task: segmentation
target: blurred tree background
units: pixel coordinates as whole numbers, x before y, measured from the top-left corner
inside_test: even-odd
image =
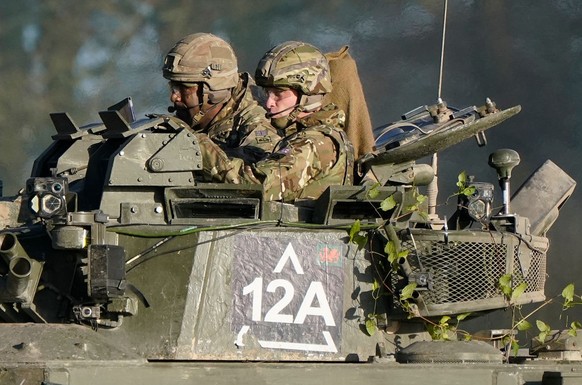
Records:
[[[305,40],[328,52],[347,44],[358,64],[374,126],[399,119],[401,114],[420,105],[433,104],[437,99],[443,13],[443,2],[434,0],[366,1],[341,0],[309,1],[216,0],[212,2],[185,0],[106,0],[98,2],[63,0],[21,0],[0,2],[0,177],[4,183],[4,196],[16,193],[28,176],[34,160],[49,143],[54,132],[48,113],[67,111],[80,126],[98,120],[98,112],[128,96],[132,96],[139,118],[149,112],[164,112],[169,103],[166,82],[160,74],[164,53],[182,36],[196,32],[211,32],[228,40],[237,52],[240,70],[253,73],[259,58],[272,46],[286,40]],[[513,191],[549,157],[575,179],[582,180],[582,169],[577,167],[582,149],[582,117],[578,111],[582,93],[582,2],[575,0],[535,1],[527,0],[449,0],[449,7],[442,97],[452,106],[482,105],[486,97],[490,97],[502,108],[520,104],[524,110],[518,116],[488,132],[489,145],[480,149],[471,140],[446,150],[440,156],[441,203],[454,191],[458,172],[465,170],[479,181],[496,181],[495,172],[487,166],[488,154],[499,148],[510,147],[520,152],[522,162],[513,172]],[[548,295],[558,294],[566,283],[573,282],[582,289],[582,276],[580,227],[581,199],[576,191],[550,233],[552,244],[548,260]],[[555,309],[544,315],[560,323]],[[450,216],[453,206],[442,208]]]

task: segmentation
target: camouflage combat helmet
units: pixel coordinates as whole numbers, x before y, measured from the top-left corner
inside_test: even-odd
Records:
[[[169,51],[165,58],[163,68],[163,76],[172,81],[188,84],[192,84],[201,82],[206,84],[210,90],[216,91],[234,88],[238,83],[238,69],[236,56],[231,46],[219,37],[208,33],[196,33],[184,37]]]
[[[308,43],[292,41],[289,41],[274,47],[263,56],[258,65],[255,74],[255,79],[257,84],[263,87],[286,87],[293,88],[308,96],[321,95],[331,92],[332,87],[329,66],[328,62],[324,55],[316,48]]]

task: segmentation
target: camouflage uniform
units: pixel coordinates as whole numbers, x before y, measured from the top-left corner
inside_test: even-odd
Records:
[[[279,134],[266,117],[266,111],[254,100],[251,89],[255,84],[248,73],[241,73],[239,82],[232,92],[232,96],[211,123],[204,131],[210,139],[219,145],[229,156],[240,158],[246,162],[253,163],[270,153],[280,138]]]
[[[338,184],[350,184],[352,179],[353,159],[353,150],[343,130],[346,115],[331,104],[319,111],[314,112],[287,129],[290,134],[278,143],[272,154],[252,167],[253,175],[263,183],[265,200],[281,200],[287,202],[297,199],[317,199],[329,185]]]
[[[321,103],[325,94],[331,90],[331,81],[327,59],[313,46],[298,42],[288,42],[275,47],[266,54],[260,62],[255,75],[258,84],[264,87],[295,88],[300,96],[289,115],[277,119],[276,125],[285,131],[285,137],[277,143],[272,153],[258,162],[251,164],[244,164],[240,159],[230,158],[207,138],[199,135],[204,160],[210,165],[203,168],[205,173],[212,181],[234,183],[262,183],[265,201],[279,200],[290,202],[296,199],[317,199],[330,184],[350,184],[352,180],[353,162],[353,150],[343,130],[345,119],[345,113],[331,104],[321,108]],[[302,112],[309,113],[301,118]]]
[[[248,164],[237,158],[229,158],[226,153],[205,134],[197,133],[202,153],[204,168],[203,173],[208,181],[241,184],[263,184],[263,196],[266,201],[280,200],[286,202],[291,202],[297,199],[317,199],[330,184],[350,184],[352,180],[353,160],[353,150],[342,128],[345,120],[345,114],[333,105],[328,106],[298,121],[287,129],[288,135],[276,144],[274,151],[256,164]]]
[[[188,87],[196,86],[202,89],[201,104],[215,106],[220,109],[217,115],[203,127],[196,124],[205,113],[201,109],[193,119],[193,128],[205,133],[231,156],[236,156],[248,162],[253,162],[259,160],[272,150],[274,145],[281,138],[266,117],[266,112],[253,98],[252,89],[256,86],[249,73],[238,73],[237,59],[231,46],[224,40],[214,35],[206,33],[196,33],[184,37],[169,51],[164,60],[163,76],[172,82]]]

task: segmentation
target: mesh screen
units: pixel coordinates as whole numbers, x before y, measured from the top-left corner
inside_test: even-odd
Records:
[[[409,238],[401,243],[401,248],[409,252],[407,259],[410,269],[408,273],[430,275],[432,284],[427,287],[419,287],[417,291],[420,296],[416,301],[419,306],[420,314],[432,316],[498,308],[503,307],[505,298],[498,286],[498,279],[505,274],[512,274],[514,287],[523,282],[527,282],[527,288],[520,302],[525,303],[544,300],[543,292],[546,276],[546,254],[547,244],[542,242],[537,247],[514,236],[502,236],[490,234],[451,234],[447,242],[431,233],[411,233]],[[391,281],[396,290],[409,282],[399,279],[397,274],[393,273]],[[396,295],[394,303],[397,309],[402,309]]]

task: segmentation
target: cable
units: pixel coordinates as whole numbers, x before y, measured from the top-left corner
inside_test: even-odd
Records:
[[[443,20],[442,41],[441,50],[440,67],[439,74],[438,95],[437,97],[440,101],[441,95],[443,75],[445,47],[445,40],[446,32],[447,18],[448,0],[444,0],[444,11]]]

